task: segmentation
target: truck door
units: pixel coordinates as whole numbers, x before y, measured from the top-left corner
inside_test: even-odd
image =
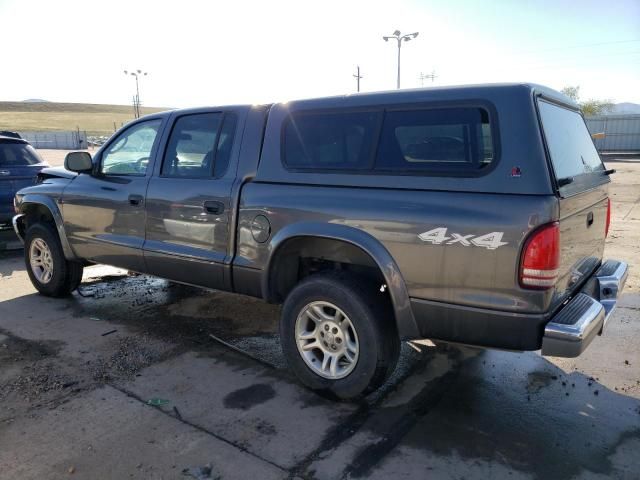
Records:
[[[79,257],[140,272],[145,272],[142,248],[144,241],[144,210],[145,194],[151,173],[163,122],[163,118],[154,118],[134,123],[113,137],[94,159],[95,167],[93,174],[80,174],[64,189],[62,203],[65,229],[71,246]]]
[[[144,248],[144,257],[150,273],[167,279],[213,288],[223,288],[231,281],[225,274],[228,252],[231,211],[230,197],[235,175],[237,148],[234,141],[237,117],[233,111],[200,111],[172,117],[172,124],[162,157],[149,184],[146,205],[146,238]]]

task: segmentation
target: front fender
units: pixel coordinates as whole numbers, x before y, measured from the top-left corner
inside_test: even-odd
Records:
[[[262,278],[262,289],[263,297],[267,299],[270,297],[270,281],[273,264],[273,260],[276,256],[278,249],[288,240],[298,237],[313,237],[337,240],[349,243],[361,249],[371,257],[378,266],[385,280],[394,308],[398,330],[401,338],[419,338],[420,334],[414,318],[406,285],[399,268],[389,252],[376,238],[361,230],[347,225],[328,223],[301,222],[286,226],[277,232],[272,238],[269,245],[269,257]]]
[[[45,207],[50,213],[54,221],[66,260],[78,260],[68,241],[64,227],[63,217],[55,200],[51,197],[46,195],[30,193],[26,193],[22,197],[18,207],[19,213],[14,220],[14,227],[18,235],[22,240],[20,229],[24,230],[25,226],[24,222],[30,206],[36,205]]]

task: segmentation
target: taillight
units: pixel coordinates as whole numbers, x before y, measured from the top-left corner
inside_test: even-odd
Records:
[[[605,233],[605,237],[608,236],[609,226],[610,228],[611,212],[611,203],[610,198],[607,198],[607,207],[606,222]]]
[[[553,287],[557,280],[559,274],[560,258],[560,241],[559,226],[558,221],[544,226],[535,231],[526,241],[522,256],[520,268],[520,284],[523,288],[534,289],[547,289]]]

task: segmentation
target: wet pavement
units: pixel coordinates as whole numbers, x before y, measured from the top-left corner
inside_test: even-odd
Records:
[[[276,334],[279,308],[251,298],[202,290],[103,266],[87,267],[80,290],[67,299],[49,299],[36,294],[28,279],[20,250],[0,252],[0,479],[85,478],[218,478],[389,479],[427,478],[640,479],[640,309],[640,165],[615,165],[623,182],[613,185],[614,215],[606,256],[626,259],[633,266],[624,297],[604,332],[579,359],[542,358],[537,352],[507,352],[425,342],[404,346],[396,373],[380,391],[357,403],[336,403],[303,389],[286,367]]]
[[[87,268],[81,290],[68,299],[48,299],[34,293],[25,273],[20,252],[5,253],[0,264],[0,442],[11,447],[0,449],[0,478],[183,478],[209,472],[201,478],[488,478],[640,478],[640,355],[637,348],[640,295],[630,292],[609,325],[605,336],[597,339],[584,356],[563,367],[564,360],[545,359],[534,352],[516,353],[441,345],[404,345],[399,369],[381,391],[358,403],[333,403],[302,388],[287,369],[275,334],[279,308],[250,298],[187,287],[102,266]],[[588,367],[593,357],[607,359],[596,374]]]

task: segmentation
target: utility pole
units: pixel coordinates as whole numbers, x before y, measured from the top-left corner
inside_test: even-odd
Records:
[[[362,79],[364,77],[360,75],[360,68],[361,67],[357,66],[357,72],[355,75],[351,75],[356,78],[357,82],[357,92],[360,92],[360,79]]]
[[[383,40],[388,41],[391,39],[395,39],[397,42],[398,53],[397,54],[397,89],[400,89],[400,70],[401,50],[401,46],[403,41],[407,42],[414,39],[418,36],[419,32],[408,34],[402,35],[400,30],[394,31],[392,36],[383,36]]]
[[[437,78],[437,75],[435,74],[435,70],[432,70],[431,74],[425,74],[422,72],[420,72],[419,78],[421,82],[421,86],[424,87],[424,80],[427,79],[431,79],[432,83],[433,83],[435,78]]]

